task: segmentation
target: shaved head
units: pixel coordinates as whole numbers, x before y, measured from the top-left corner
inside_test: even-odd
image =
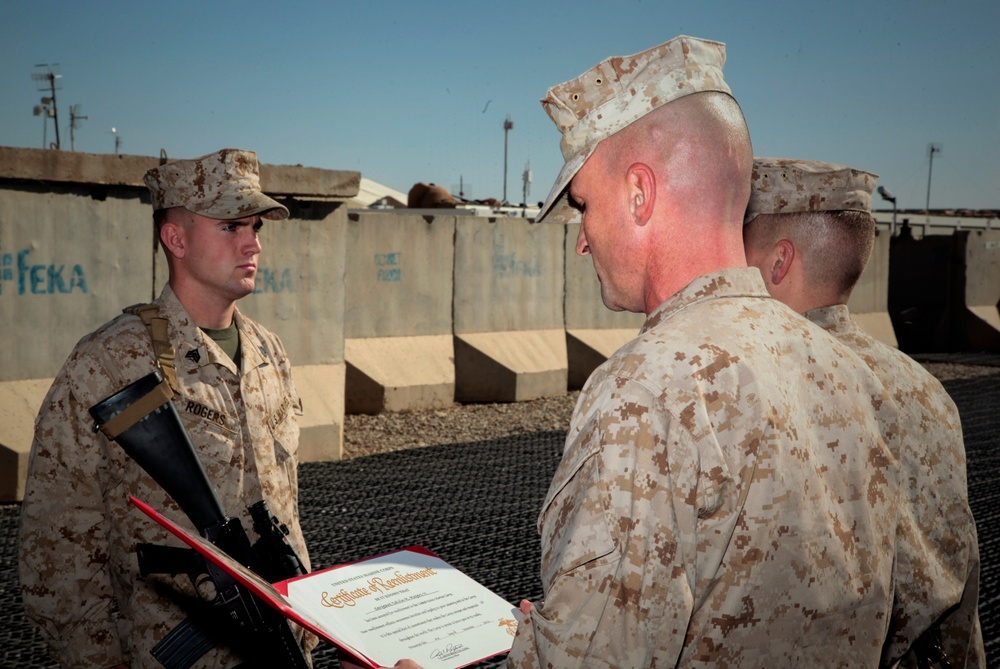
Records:
[[[620,170],[635,162],[651,165],[674,197],[687,199],[689,206],[717,220],[742,226],[742,216],[749,198],[753,153],[749,132],[741,108],[731,96],[717,92],[704,92],[686,96],[661,107],[601,143],[607,146],[606,153]]]

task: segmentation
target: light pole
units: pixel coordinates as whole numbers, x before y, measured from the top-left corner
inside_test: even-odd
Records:
[[[887,189],[883,186],[879,186],[877,190],[883,199],[892,203],[893,205],[893,218],[890,236],[894,236],[895,234],[897,209],[896,197]]]
[[[513,123],[508,113],[503,124],[505,138],[504,139],[504,172],[503,195],[503,203],[507,204],[507,174],[508,152],[508,133],[513,127]]]
[[[527,205],[529,191],[532,178],[532,173],[530,169],[530,160],[525,164],[525,169],[522,175],[523,185],[522,216],[522,218],[525,214]]]
[[[929,161],[928,183],[925,208],[926,209],[928,223],[930,214],[929,203],[931,184],[931,178],[934,153],[940,153],[942,149],[941,143],[932,143],[928,145],[930,163]]]

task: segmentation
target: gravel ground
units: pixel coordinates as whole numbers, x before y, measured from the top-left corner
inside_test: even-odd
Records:
[[[508,404],[499,403],[458,405],[445,409],[374,415],[345,415],[344,444],[344,459],[417,447],[457,443],[474,442],[520,434],[567,430],[571,414],[579,395],[578,390],[561,396]],[[1000,374],[1000,367],[948,362],[921,362],[924,366],[942,382],[959,379],[969,379],[992,374]]]
[[[345,415],[344,444],[344,457],[348,458],[426,446],[474,442],[520,434],[567,430],[571,414],[579,394],[578,390],[565,395],[515,403],[458,404],[446,409],[372,415]]]

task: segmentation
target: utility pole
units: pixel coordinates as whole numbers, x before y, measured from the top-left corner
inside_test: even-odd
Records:
[[[928,180],[926,200],[925,209],[927,213],[928,221],[929,222],[930,213],[929,202],[931,187],[931,179],[934,153],[941,153],[942,147],[940,143],[932,143],[928,145],[930,162],[929,165]]]
[[[505,138],[504,139],[504,171],[503,194],[503,204],[507,204],[507,174],[508,152],[508,133],[513,127],[513,123],[508,113],[503,124]]]
[[[45,113],[52,116],[54,120],[56,141],[54,148],[58,150],[61,148],[59,128],[57,102],[56,98],[57,80],[61,79],[61,74],[57,74],[58,62],[51,66],[48,64],[40,64],[36,65],[36,72],[32,75],[32,79],[37,82],[39,86],[38,90],[43,91],[47,90],[51,92],[51,97],[43,97],[41,106],[35,108],[37,116],[42,113],[39,109],[49,109]],[[51,108],[46,107],[51,102]]]

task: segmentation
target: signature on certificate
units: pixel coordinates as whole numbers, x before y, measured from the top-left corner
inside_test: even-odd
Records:
[[[447,644],[444,648],[435,650],[430,655],[431,658],[437,660],[445,660],[454,657],[469,649],[462,644]]]

